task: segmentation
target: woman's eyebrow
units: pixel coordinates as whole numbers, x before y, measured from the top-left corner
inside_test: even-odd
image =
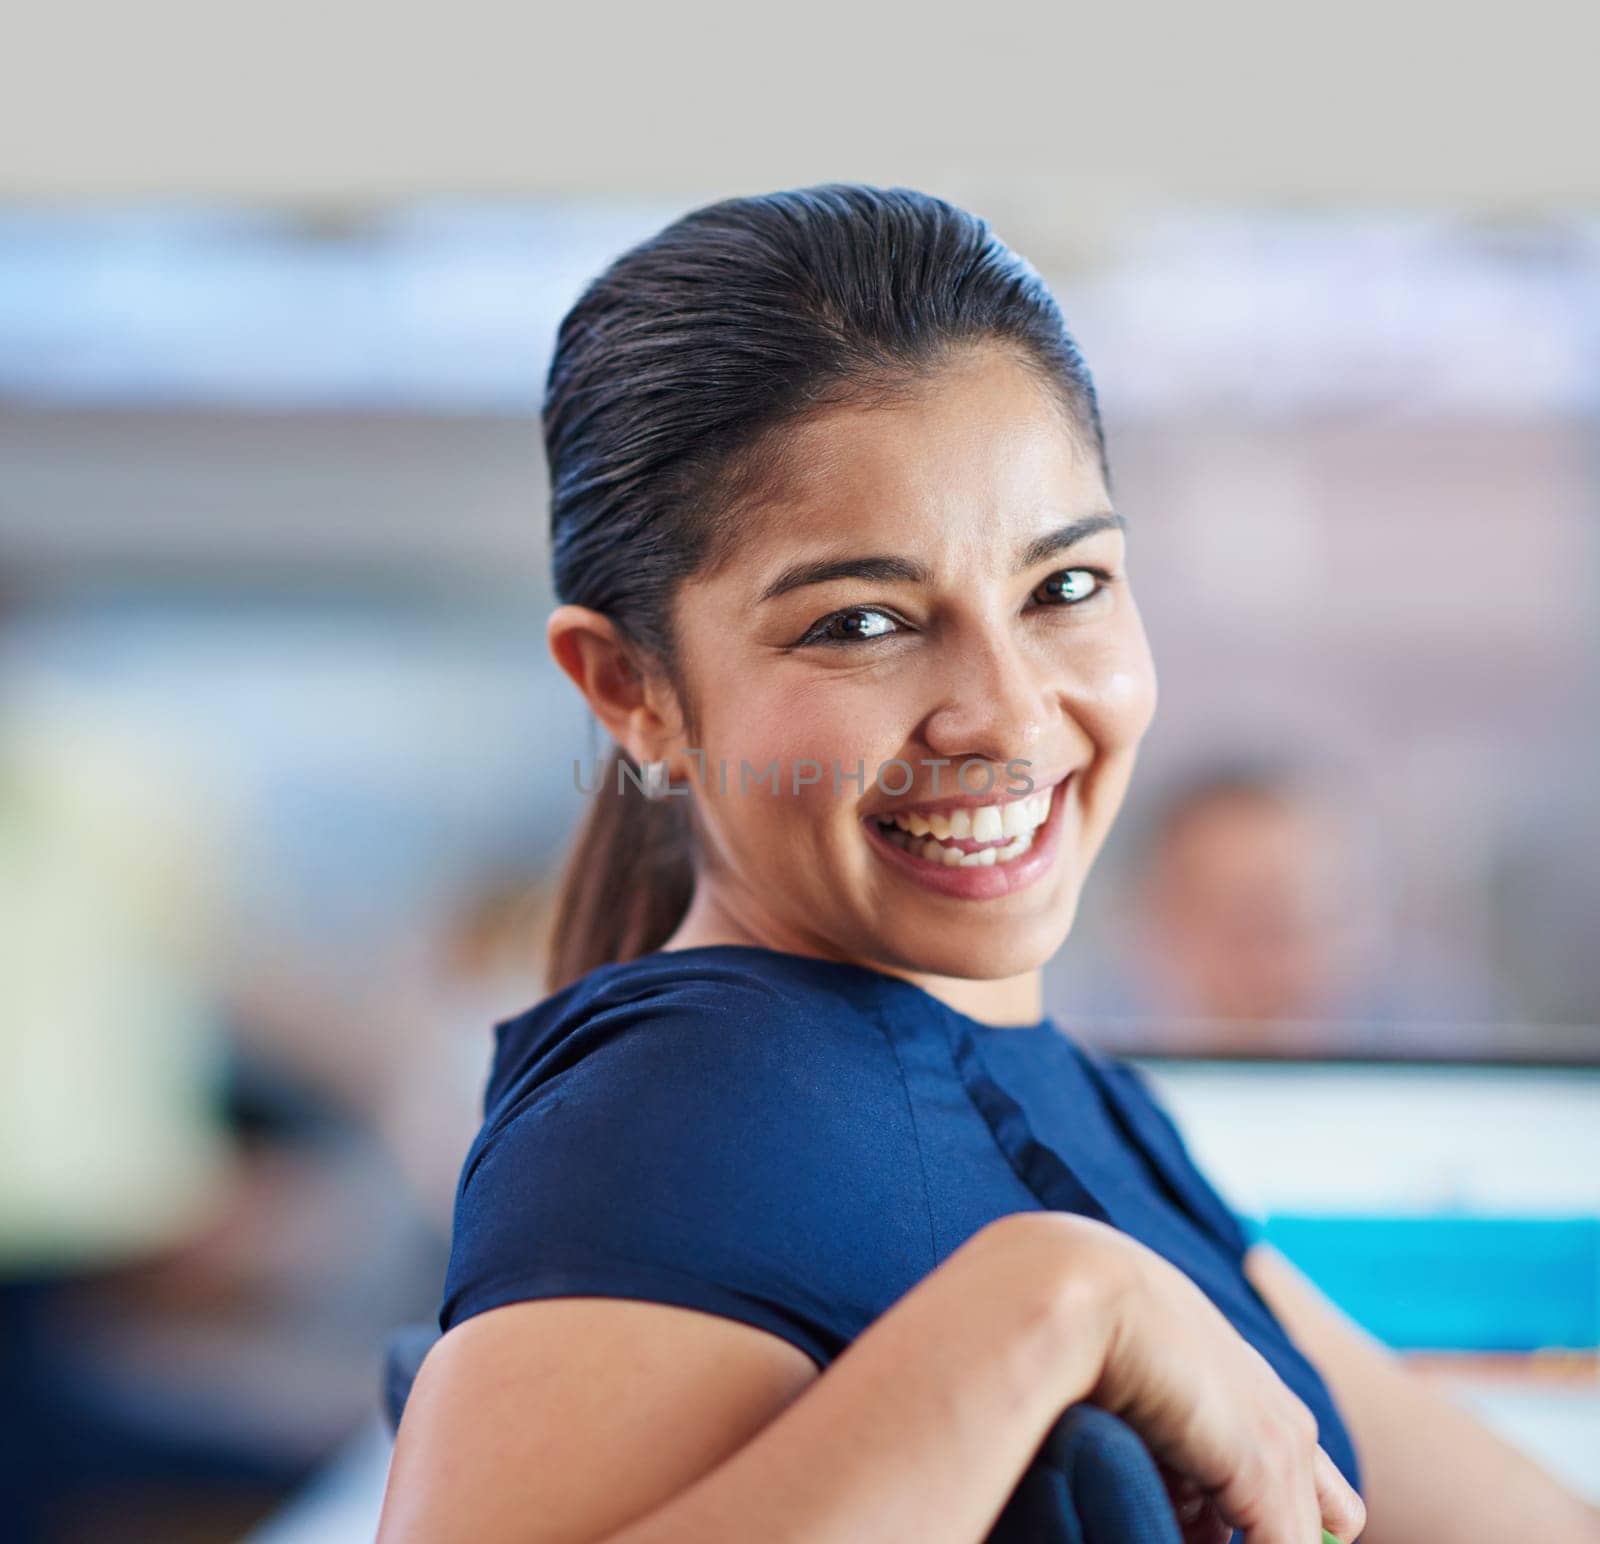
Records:
[[[1126,530],[1126,519],[1114,511],[1103,511],[1079,519],[1033,540],[1023,551],[1016,565],[1017,573],[1033,567],[1091,535],[1107,529]]]
[[[890,555],[864,555],[796,562],[783,570],[759,593],[758,603],[775,599],[798,588],[849,578],[878,582],[931,583],[934,573],[918,560]],[[1014,570],[1021,573],[1093,534],[1106,529],[1126,529],[1126,521],[1122,515],[1109,511],[1086,516],[1034,539],[1021,551]]]
[[[929,583],[933,576],[927,566],[913,559],[884,555],[875,555],[804,561],[789,566],[765,587],[758,598],[758,602],[767,602],[800,587],[824,583],[843,578],[853,578],[881,582]]]

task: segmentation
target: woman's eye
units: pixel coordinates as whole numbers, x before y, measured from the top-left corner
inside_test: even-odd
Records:
[[[1109,582],[1112,576],[1104,570],[1090,567],[1080,567],[1058,571],[1046,579],[1032,594],[1044,605],[1074,605],[1090,598]]]
[[[876,607],[858,606],[835,613],[818,621],[800,640],[801,645],[822,644],[852,644],[894,635],[902,631],[902,625],[889,613]],[[1091,566],[1059,570],[1033,589],[1032,596],[1042,607],[1069,608],[1090,600],[1114,581],[1115,576],[1107,570]]]
[[[850,643],[882,636],[895,630],[893,623],[886,613],[872,608],[858,607],[837,613],[820,621],[810,630],[802,641],[806,643]]]

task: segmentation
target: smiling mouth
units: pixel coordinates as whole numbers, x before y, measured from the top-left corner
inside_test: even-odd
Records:
[[[1028,853],[1049,817],[1054,796],[1065,780],[1026,797],[998,804],[890,814],[871,818],[885,839],[914,858],[935,867],[984,867],[1009,864]]]

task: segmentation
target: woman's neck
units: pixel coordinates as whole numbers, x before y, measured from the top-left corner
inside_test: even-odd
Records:
[[[682,922],[661,948],[662,952],[717,945],[746,945],[857,964],[911,981],[953,1009],[983,1023],[1001,1027],[1034,1025],[1043,1017],[1042,971],[1037,968],[1007,978],[975,979],[926,974],[841,950],[826,940],[777,927],[752,927],[697,894]]]
[[[983,1023],[1005,1027],[1034,1025],[1044,1016],[1041,971],[1036,968],[1016,976],[985,980],[949,977],[910,975],[911,979],[952,1008]]]

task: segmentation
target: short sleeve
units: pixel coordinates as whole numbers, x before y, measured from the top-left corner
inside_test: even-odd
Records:
[[[585,1010],[534,1067],[497,1076],[498,1093],[462,1171],[440,1324],[445,1329],[492,1307],[541,1297],[600,1296],[653,1301],[722,1315],[778,1334],[824,1366],[933,1265],[926,1202],[910,1119],[892,1050],[870,1018],[829,1016],[759,979],[713,974],[658,983]]]

